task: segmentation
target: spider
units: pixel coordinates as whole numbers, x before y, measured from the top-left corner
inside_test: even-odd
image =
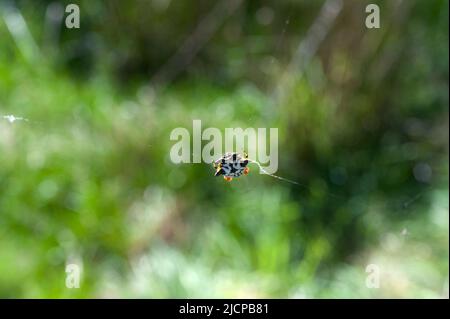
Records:
[[[215,171],[215,176],[223,175],[225,180],[229,182],[232,181],[233,177],[239,177],[243,174],[248,175],[249,171],[249,167],[246,166],[250,163],[255,163],[259,168],[261,173],[283,181],[301,186],[305,186],[297,182],[277,175],[271,174],[264,169],[259,162],[248,158],[248,154],[244,152],[244,156],[238,153],[232,152],[227,152],[220,158],[213,162],[214,167]]]
[[[221,158],[213,162],[214,167],[216,171],[215,176],[223,175],[225,180],[230,182],[235,177],[239,177],[243,174],[246,175],[249,173],[249,169],[247,166],[249,162],[248,155],[245,153],[242,155],[238,153],[233,153],[229,152],[224,154]]]

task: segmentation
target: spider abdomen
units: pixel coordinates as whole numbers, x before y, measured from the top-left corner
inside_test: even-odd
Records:
[[[226,153],[225,155],[214,162],[214,167],[215,165],[216,171],[215,176],[219,176],[222,175],[226,177],[238,177],[244,174],[249,161],[246,157],[244,157],[237,153]]]

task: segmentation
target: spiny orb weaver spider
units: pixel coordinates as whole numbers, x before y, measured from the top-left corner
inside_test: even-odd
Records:
[[[213,162],[214,167],[216,171],[215,176],[223,175],[226,181],[232,181],[233,177],[239,177],[243,174],[246,175],[249,173],[249,169],[247,166],[249,162],[248,156],[244,151],[244,155],[237,153],[233,152],[226,152],[222,157],[217,160]]]
[[[243,174],[247,176],[250,170],[247,166],[250,162],[256,164],[259,168],[261,173],[283,181],[301,186],[305,186],[295,181],[269,173],[263,168],[259,162],[248,158],[248,154],[244,152],[244,155],[234,152],[226,152],[222,157],[215,161],[213,163],[215,171],[215,176],[223,175],[226,181],[232,181],[233,177],[239,177]]]

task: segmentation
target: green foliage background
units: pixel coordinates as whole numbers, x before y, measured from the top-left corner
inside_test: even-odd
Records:
[[[0,297],[57,298],[273,297],[302,298],[425,298],[448,297],[448,2],[443,0],[424,1],[343,1],[342,10],[312,59],[302,68],[292,64],[297,48],[320,13],[323,1],[245,1],[222,23],[196,55],[174,78],[164,83],[152,82],[184,41],[217,4],[210,1],[0,1],[0,116],[13,114],[29,120],[10,122],[0,117]],[[301,187],[258,174],[255,166],[250,175],[228,184],[215,177],[209,164],[173,164],[169,159],[171,130],[177,127],[191,128],[193,119],[201,119],[203,127],[275,127],[279,129],[279,175],[301,182]],[[81,10],[81,29],[64,28],[64,5],[77,2]],[[366,4],[375,2],[381,6],[381,29],[368,29],[364,25]],[[66,264],[83,265],[80,289],[66,289]],[[380,267],[380,289],[368,289],[366,266],[372,263]],[[280,85],[284,97],[273,99]]]

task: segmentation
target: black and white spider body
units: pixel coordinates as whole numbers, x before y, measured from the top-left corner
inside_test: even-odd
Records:
[[[241,154],[228,152],[226,153],[220,158],[213,163],[214,167],[216,171],[215,176],[223,175],[225,180],[231,181],[233,177],[240,177],[242,174],[247,175],[249,171],[248,165],[249,161],[246,153],[243,157]]]

